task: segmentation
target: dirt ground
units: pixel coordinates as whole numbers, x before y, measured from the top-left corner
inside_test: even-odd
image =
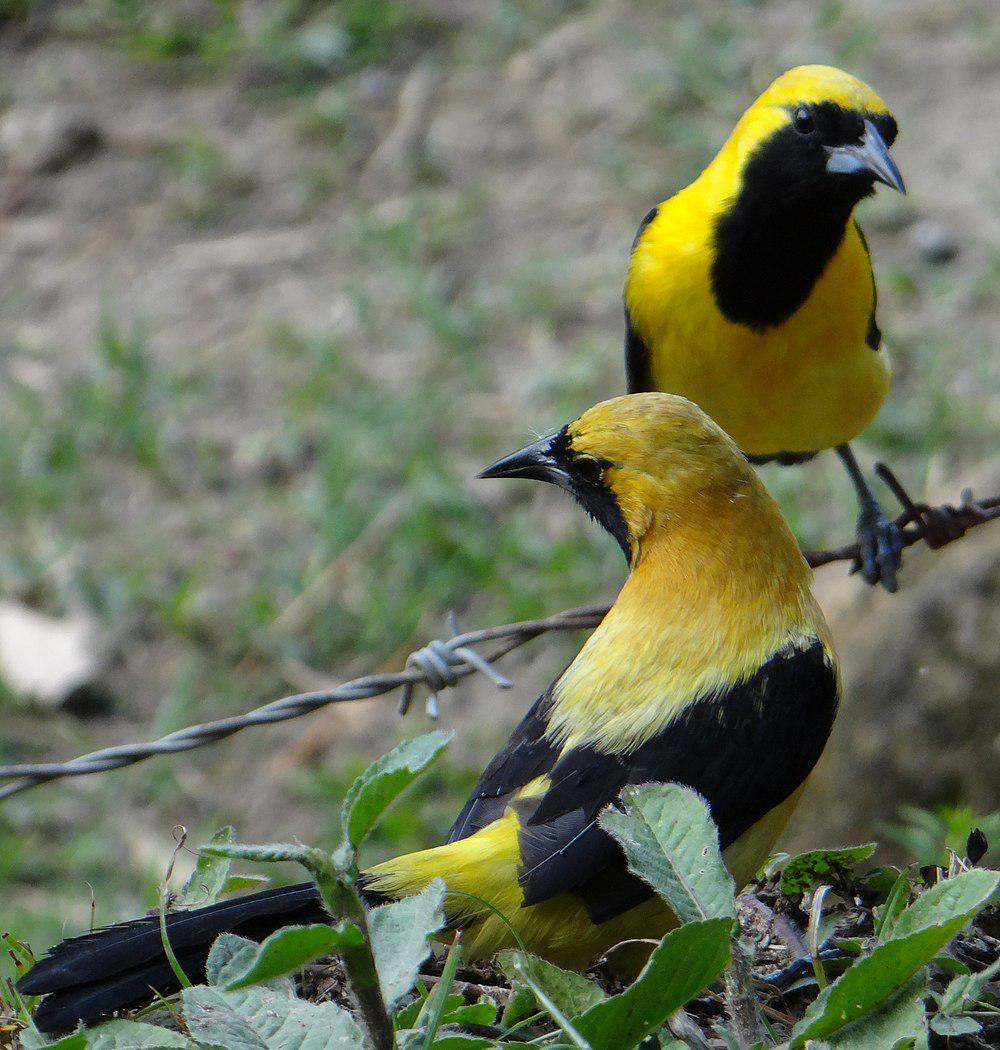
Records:
[[[60,616],[81,609],[95,618],[111,655],[105,677],[114,707],[90,719],[4,696],[4,760],[65,756],[250,707],[287,691],[399,664],[409,650],[441,632],[450,605],[472,626],[610,596],[622,576],[613,551],[549,498],[475,487],[474,468],[622,387],[620,293],[628,244],[640,216],[699,171],[751,97],[784,67],[827,60],[863,75],[891,104],[903,129],[895,152],[910,192],[864,206],[880,289],[880,320],[897,369],[896,388],[861,452],[890,459],[915,491],[953,499],[966,482],[996,492],[1000,394],[995,335],[1000,328],[1000,12],[992,0],[749,4],[428,0],[413,8],[374,4],[345,59],[337,14],[359,5],[299,5],[295,19],[275,29],[267,3],[234,4],[235,22],[219,28],[212,4],[139,5],[27,3],[0,25],[0,481],[8,488],[0,514],[0,594]],[[902,596],[868,593],[834,566],[817,579],[843,650],[849,698],[830,761],[790,840],[804,846],[871,837],[900,801],[996,809],[1000,747],[996,731],[996,537],[908,560]],[[0,871],[5,907],[44,940],[55,894],[71,925],[85,922],[92,880],[108,919],[150,890],[171,851],[170,826],[231,820],[245,837],[323,837],[323,790],[342,788],[346,761],[367,758],[421,722],[397,723],[392,700],[380,700],[97,782],[44,788],[0,812],[2,843],[22,843]],[[568,652],[539,644],[507,665],[519,686],[506,695],[479,681],[445,702],[445,721],[459,729],[455,781],[437,785],[441,812],[397,835],[434,834],[473,771]],[[843,543],[851,533],[851,505],[834,465],[767,475],[806,541]]]

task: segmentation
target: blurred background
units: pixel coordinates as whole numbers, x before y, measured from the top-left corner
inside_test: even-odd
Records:
[[[473,481],[476,469],[623,388],[621,290],[629,242],[643,213],[695,176],[757,92],[789,65],[831,61],[867,79],[893,107],[902,129],[895,151],[910,195],[881,193],[862,210],[880,284],[880,319],[898,376],[890,399],[860,447],[866,466],[883,456],[915,493],[939,500],[1000,491],[1000,368],[995,348],[1000,316],[1000,14],[995,0],[856,0],[669,3],[647,0],[0,0],[0,762],[62,758],[249,709],[283,694],[399,666],[409,651],[444,632],[448,609],[473,628],[612,597],[624,573],[617,547],[556,492]],[[998,729],[1000,530],[992,527],[940,552],[909,552],[898,596],[869,591],[837,564],[816,575],[846,666],[847,700],[828,756],[784,848],[883,840],[882,858],[930,859],[978,822],[1000,842]],[[173,846],[172,826],[187,825],[193,845],[228,821],[243,839],[331,843],[338,799],[357,771],[396,740],[427,728],[421,709],[399,720],[392,697],[341,707],[188,755],[45,787],[0,804],[0,923],[41,947],[90,923],[117,920],[152,904]],[[442,723],[458,731],[449,755],[382,829],[371,855],[430,844],[443,833],[482,764],[581,639],[549,637],[505,660],[513,692],[472,680],[444,698]],[[853,533],[854,500],[840,466],[828,455],[804,469],[767,468],[766,479],[807,545],[845,543]]]

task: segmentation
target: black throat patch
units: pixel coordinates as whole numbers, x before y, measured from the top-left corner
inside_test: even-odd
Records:
[[[825,158],[804,149],[796,131],[790,126],[779,131],[756,151],[744,168],[742,184],[732,206],[717,219],[714,241],[715,254],[711,272],[712,291],[718,308],[727,319],[759,331],[783,322],[803,304],[843,240],[853,207],[867,193],[854,182],[840,187],[825,175]]]
[[[581,456],[573,450],[567,426],[552,439],[552,452],[568,474],[569,481],[566,487],[589,515],[612,535],[622,550],[627,561],[631,562],[631,547],[627,525],[616,497],[603,478],[603,470],[611,464],[586,456]]]

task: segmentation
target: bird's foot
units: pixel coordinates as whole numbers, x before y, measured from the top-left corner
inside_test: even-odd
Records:
[[[857,523],[857,536],[859,547],[859,556],[852,566],[851,573],[860,571],[866,582],[873,586],[880,584],[887,592],[894,593],[898,587],[896,574],[900,567],[903,547],[903,532],[899,525],[889,519],[878,503],[872,502],[863,506]]]

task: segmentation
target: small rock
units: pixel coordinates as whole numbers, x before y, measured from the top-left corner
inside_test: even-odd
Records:
[[[103,141],[102,131],[92,117],[76,109],[59,105],[17,107],[9,110],[0,121],[0,152],[5,166],[13,170],[29,174],[54,173],[92,156],[100,147]]]
[[[97,627],[93,620],[83,615],[54,618],[13,602],[1,602],[0,607],[0,678],[12,693],[50,707],[68,709],[81,716],[103,712],[112,707],[109,694],[100,682],[106,663],[105,647],[101,644]]]
[[[910,241],[926,261],[939,264],[949,262],[956,257],[959,251],[959,245],[953,233],[942,224],[931,220],[923,220],[914,224],[910,230]]]

